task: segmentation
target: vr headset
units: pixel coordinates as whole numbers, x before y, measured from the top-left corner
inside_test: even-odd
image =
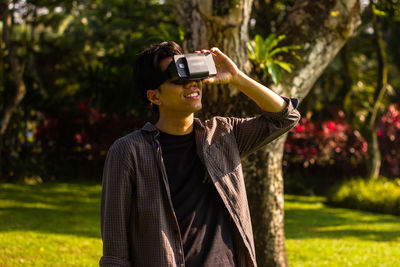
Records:
[[[193,81],[202,80],[208,77],[216,75],[217,71],[214,63],[212,53],[190,53],[186,54],[174,55],[172,61],[164,72],[158,73],[157,77],[154,81],[157,85],[157,87],[163,83],[168,80],[176,84],[184,84]]]

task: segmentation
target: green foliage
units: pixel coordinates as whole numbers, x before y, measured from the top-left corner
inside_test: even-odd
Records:
[[[390,180],[383,177],[376,179],[367,179],[359,178],[346,181],[331,190],[328,199],[329,203],[338,206],[363,210],[374,212],[400,215],[400,179]]]
[[[345,111],[351,119],[351,123],[359,129],[362,125],[366,123],[366,120],[370,112],[373,108],[374,104],[374,98],[375,88],[372,84],[368,83],[364,83],[361,79],[358,83],[354,84],[351,89],[347,94],[344,100],[343,105]]]
[[[277,54],[290,53],[298,59],[300,59],[298,55],[294,52],[302,47],[296,45],[290,46],[284,46],[278,47],[279,43],[286,38],[285,35],[281,35],[277,36],[272,33],[264,40],[260,35],[256,35],[254,39],[247,44],[248,48],[249,58],[262,69],[265,75],[270,75],[274,83],[278,85],[281,79],[281,69],[291,73],[293,65],[278,59]]]
[[[3,179],[14,179],[19,175],[42,175],[43,171],[49,173],[58,169],[74,170],[65,153],[70,155],[75,153],[75,146],[68,146],[68,151],[62,150],[54,141],[42,142],[38,138],[38,128],[30,125],[40,125],[52,118],[60,119],[60,125],[70,122],[78,122],[83,127],[61,129],[58,134],[69,132],[67,140],[86,131],[83,126],[90,124],[82,115],[78,115],[65,119],[64,114],[75,114],[76,107],[82,104],[95,108],[111,123],[117,123],[141,117],[142,120],[151,119],[150,113],[142,104],[133,87],[132,75],[136,54],[150,45],[167,39],[182,43],[183,31],[175,20],[170,4],[160,4],[160,1],[124,0],[117,1],[105,0],[95,0],[75,1],[63,0],[57,1],[51,0],[31,1],[15,0],[13,5],[9,5],[14,15],[13,38],[21,62],[25,64],[24,80],[27,88],[27,93],[23,101],[14,113],[9,125],[4,141],[3,157],[0,161],[5,174]],[[11,72],[6,52],[3,45],[0,63],[0,110],[12,91]],[[121,131],[115,136],[109,136],[114,140],[125,133],[141,126],[134,123],[127,125],[128,129]],[[50,154],[57,149],[57,155],[64,159],[61,163]],[[52,171],[44,170],[43,161],[47,161]],[[92,160],[85,161],[79,160],[84,165],[91,165]],[[61,144],[67,144],[64,139]],[[81,145],[89,147],[87,143]],[[71,177],[78,177],[74,175],[67,175]]]
[[[386,16],[386,12],[382,10],[380,10],[374,5],[372,5],[372,11],[378,16]]]

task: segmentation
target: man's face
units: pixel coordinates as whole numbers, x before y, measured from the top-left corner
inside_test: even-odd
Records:
[[[184,84],[177,84],[167,81],[160,85],[160,89],[156,91],[158,91],[158,97],[160,101],[159,105],[158,105],[160,112],[175,112],[180,113],[183,115],[188,115],[197,111],[201,109],[202,105],[201,101],[202,91],[202,81],[192,81],[188,83]],[[160,65],[162,71],[165,71],[173,59],[169,57],[161,60]]]

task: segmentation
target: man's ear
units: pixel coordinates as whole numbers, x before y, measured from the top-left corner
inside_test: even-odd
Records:
[[[156,105],[160,105],[161,103],[161,101],[159,97],[159,90],[157,89],[153,89],[155,90],[148,90],[147,93],[147,97],[150,102]]]

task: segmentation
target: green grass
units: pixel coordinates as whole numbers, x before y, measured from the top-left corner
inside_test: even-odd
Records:
[[[97,266],[101,253],[101,243],[99,225],[99,202],[101,186],[84,184],[52,184],[32,185],[10,184],[0,184],[0,266]]]
[[[288,256],[292,266],[366,266],[370,267],[377,266],[400,266],[400,218],[392,215],[383,215],[353,210],[327,207],[323,205],[324,198],[313,197],[285,196],[285,219]]]
[[[97,266],[101,253],[101,243],[99,225],[99,203],[101,187],[95,184],[69,184],[56,183],[37,185],[7,184],[0,184],[0,267],[24,266]],[[374,214],[365,212],[327,207],[322,204],[323,198],[313,197],[285,196],[286,213],[285,217],[287,244],[290,264],[295,267],[300,266],[400,266],[400,218],[395,216]]]

